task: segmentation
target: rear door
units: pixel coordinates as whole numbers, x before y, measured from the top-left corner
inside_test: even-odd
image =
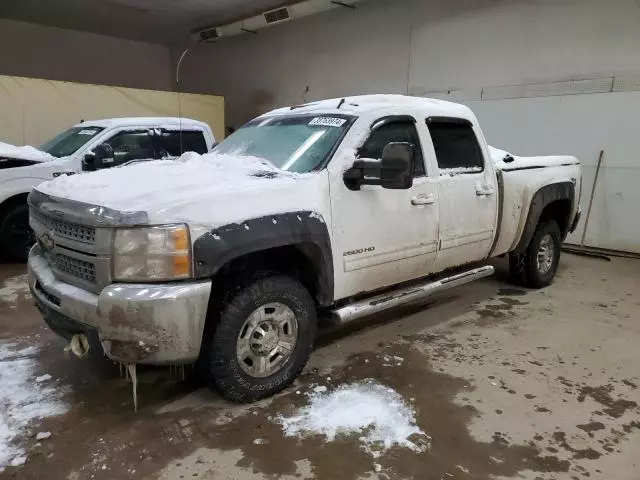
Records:
[[[488,255],[493,240],[497,218],[498,200],[496,178],[491,164],[487,164],[479,139],[483,136],[472,123],[466,119],[443,117],[429,117],[426,122],[432,141],[439,170],[438,183],[439,215],[440,219],[439,244],[437,263],[439,270],[483,259]]]

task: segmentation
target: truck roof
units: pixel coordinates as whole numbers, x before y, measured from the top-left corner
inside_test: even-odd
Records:
[[[420,97],[386,94],[350,96],[340,98],[328,99],[296,106],[277,109],[270,112],[266,115],[277,115],[294,112],[299,113],[327,112],[336,113],[349,113],[357,115],[377,110],[391,109],[395,107],[401,107],[405,109],[419,112],[426,115],[449,116],[475,120],[475,116],[469,108],[463,105],[442,100]]]
[[[187,126],[197,126],[209,130],[210,128],[206,123],[188,118],[172,117],[123,117],[119,118],[115,118],[83,121],[74,127],[93,126],[107,128],[111,127],[130,126],[156,126],[179,127],[181,124],[183,128]]]

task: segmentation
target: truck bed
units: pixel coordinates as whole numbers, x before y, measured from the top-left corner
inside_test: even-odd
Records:
[[[570,156],[545,156],[521,157],[493,147],[489,147],[491,157],[501,178],[500,186],[500,197],[502,217],[499,221],[498,232],[498,238],[493,255],[499,255],[512,251],[517,245],[522,234],[533,197],[540,188],[551,185],[572,182],[575,186],[575,196],[572,207],[572,218],[578,207],[580,197],[581,183],[580,165],[577,158]]]

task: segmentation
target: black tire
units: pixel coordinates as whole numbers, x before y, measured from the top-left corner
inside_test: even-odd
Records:
[[[200,360],[199,371],[206,376],[207,383],[227,399],[238,402],[252,402],[272,395],[284,389],[296,378],[307,362],[311,354],[316,336],[317,324],[315,304],[309,292],[296,280],[287,276],[276,274],[256,279],[246,287],[240,289],[224,302],[219,318],[209,337],[203,339],[204,343]],[[273,374],[263,377],[249,375],[238,359],[237,344],[241,333],[246,334],[245,324],[253,312],[260,308],[273,303],[281,304],[289,308],[294,315],[297,323],[297,340],[291,353]]]
[[[9,210],[1,221],[0,226],[0,250],[5,260],[8,260],[23,263],[27,261],[29,251],[36,241],[35,235],[29,225],[29,209],[27,205],[21,204],[13,207]]]
[[[516,284],[532,288],[541,288],[550,285],[555,277],[559,262],[562,241],[560,229],[555,221],[550,220],[539,224],[529,245],[525,253],[521,254],[514,253],[510,254],[510,271],[512,279]],[[546,264],[541,265],[538,258],[541,251],[547,251],[551,247]],[[543,241],[546,245],[543,249]]]

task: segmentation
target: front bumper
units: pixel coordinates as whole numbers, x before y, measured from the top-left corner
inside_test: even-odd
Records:
[[[200,350],[211,286],[211,280],[158,284],[135,284],[115,283],[104,288],[98,295],[61,281],[56,278],[37,245],[30,251],[28,264],[29,284],[32,294],[48,325],[58,334],[68,338],[75,333],[85,333],[98,338],[106,355],[113,360],[125,363],[157,364],[188,363],[197,359]]]

